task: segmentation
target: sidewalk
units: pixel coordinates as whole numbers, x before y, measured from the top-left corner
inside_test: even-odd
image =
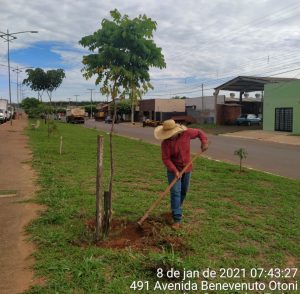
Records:
[[[28,234],[25,233],[24,227],[38,215],[42,208],[39,204],[25,202],[33,198],[37,188],[35,185],[36,175],[31,166],[32,156],[30,149],[28,147],[28,137],[23,133],[28,124],[28,120],[24,117],[21,119],[13,120],[12,125],[8,122],[0,125],[0,134],[3,139],[0,145],[0,161],[1,165],[0,190],[0,266],[2,270],[0,272],[0,294],[10,294],[21,293],[37,282],[34,278],[33,271],[34,259],[32,255],[35,249],[33,244],[28,242]]]
[[[289,133],[285,132],[266,131],[260,130],[251,130],[247,131],[241,131],[232,133],[222,134],[218,136],[234,137],[237,138],[254,139],[264,141],[280,143],[285,144],[296,145],[300,145],[300,135],[298,136],[294,136]]]

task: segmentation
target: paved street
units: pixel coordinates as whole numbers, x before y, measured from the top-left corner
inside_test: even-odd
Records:
[[[210,146],[205,156],[217,160],[238,164],[239,161],[238,157],[233,155],[235,150],[242,147],[246,149],[248,153],[248,157],[245,161],[245,166],[259,170],[295,179],[300,179],[300,146],[290,145],[280,143],[266,142],[253,139],[247,139],[222,136],[208,135]],[[153,136],[153,128],[149,127],[142,128],[139,124],[134,126],[127,124],[116,124],[115,129],[117,134],[131,137],[141,139],[154,144],[160,144]],[[89,120],[85,123],[87,127],[96,127],[105,131],[109,131],[111,126],[102,122],[96,122],[93,120]],[[191,146],[194,153],[201,147],[197,140],[193,140]]]

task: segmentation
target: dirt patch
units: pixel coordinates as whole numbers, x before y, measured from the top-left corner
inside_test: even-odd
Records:
[[[289,255],[287,256],[286,257],[286,266],[289,268],[297,268],[297,258],[293,256]]]
[[[140,251],[141,250],[149,250],[158,251],[171,249],[182,252],[186,252],[188,250],[181,237],[171,233],[163,232],[163,228],[169,223],[168,214],[164,214],[160,217],[147,219],[140,227],[136,222],[129,222],[122,220],[113,219],[111,231],[109,238],[103,241],[98,242],[96,245],[103,248],[118,249],[124,249],[129,248]],[[86,225],[91,231],[95,232],[95,220],[93,219],[86,222]]]
[[[0,199],[0,263],[2,269],[0,272],[0,294],[12,294],[26,291],[31,285],[42,282],[33,279],[33,269],[34,261],[32,254],[35,249],[34,245],[26,241],[29,236],[25,233],[24,228],[32,219],[36,218],[42,207],[39,205],[23,202],[32,198],[36,190],[34,183],[36,176],[30,164],[32,159],[31,153],[28,147],[28,138],[24,134],[24,130],[28,123],[27,119],[23,118],[24,119],[14,120],[12,125],[8,122],[4,124],[0,125],[0,134],[1,138],[5,138],[0,145],[0,163],[2,172],[0,179],[0,190],[2,191]]]

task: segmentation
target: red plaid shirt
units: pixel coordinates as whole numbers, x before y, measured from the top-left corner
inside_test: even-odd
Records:
[[[162,160],[165,165],[169,171],[175,173],[182,170],[189,162],[191,160],[190,155],[190,140],[192,139],[199,138],[202,144],[207,143],[207,138],[204,132],[198,129],[193,129],[189,128],[183,132],[177,137],[172,139],[172,138],[164,140],[161,144],[162,154]],[[190,165],[186,172],[190,172],[192,169],[192,165]]]

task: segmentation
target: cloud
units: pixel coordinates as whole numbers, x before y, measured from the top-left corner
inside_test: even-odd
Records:
[[[300,62],[300,58],[296,53],[299,47],[300,37],[298,30],[298,21],[300,13],[300,3],[292,0],[283,2],[279,0],[246,0],[240,1],[218,0],[213,1],[203,0],[167,0],[163,1],[151,0],[140,1],[136,0],[88,1],[52,0],[36,1],[14,0],[1,0],[0,31],[5,31],[8,27],[11,33],[26,30],[38,30],[39,34],[20,34],[17,39],[11,45],[11,51],[21,50],[42,42],[52,44],[48,50],[58,55],[62,67],[66,69],[67,78],[55,94],[57,98],[63,98],[80,93],[85,96],[87,87],[93,87],[93,80],[85,81],[80,71],[82,67],[81,60],[85,50],[77,43],[82,37],[92,33],[100,27],[103,18],[109,18],[109,11],[116,8],[123,14],[127,14],[131,17],[135,17],[140,14],[145,14],[157,22],[157,30],[154,34],[154,39],[158,46],[162,48],[167,64],[167,68],[162,70],[152,69],[151,74],[155,90],[149,94],[172,94],[172,89],[179,89],[188,92],[205,82],[205,88],[210,88],[227,78],[242,74],[248,74],[276,73],[285,68],[292,68]],[[0,64],[6,64],[6,43],[0,41]],[[0,66],[0,78],[3,85],[7,74],[7,69]],[[0,91],[1,96],[7,95],[7,89],[2,87]],[[26,64],[26,59],[19,66]],[[193,76],[193,83],[188,78]],[[297,74],[293,72],[289,76]]]

